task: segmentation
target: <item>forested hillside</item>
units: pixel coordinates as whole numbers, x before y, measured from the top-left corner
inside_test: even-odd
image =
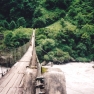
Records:
[[[1,0],[0,5],[0,33],[3,33],[5,37],[3,41],[5,41],[4,42],[1,48],[4,46],[5,47],[18,47],[24,44],[21,44],[21,40],[25,41],[25,44],[28,40],[29,42],[29,33],[28,33],[21,29],[32,28],[36,28],[36,48],[38,56],[41,61],[46,60],[46,61],[50,61],[62,63],[72,61],[89,61],[94,60],[94,13],[94,5],[93,0],[7,0]],[[17,38],[16,35],[15,36],[17,30],[23,31],[20,33],[21,37],[19,35],[18,37],[19,33],[17,33]],[[6,41],[10,38],[11,39],[10,43],[9,43]],[[15,42],[16,39],[16,44]],[[24,33],[24,37],[23,35]]]

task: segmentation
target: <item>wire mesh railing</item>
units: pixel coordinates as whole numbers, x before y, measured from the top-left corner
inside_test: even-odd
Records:
[[[7,48],[1,51],[0,52],[0,65],[8,67],[10,67],[16,63],[20,58],[21,60],[21,58],[25,53],[27,50],[29,46],[29,42],[27,43],[22,46],[18,48],[13,48],[15,49],[11,48],[12,49]]]
[[[11,49],[7,48],[2,50],[1,52],[0,50],[0,78],[2,78],[2,76],[6,74],[15,63],[21,59],[21,58],[26,52],[29,47],[30,42],[27,43],[22,46],[18,48]]]

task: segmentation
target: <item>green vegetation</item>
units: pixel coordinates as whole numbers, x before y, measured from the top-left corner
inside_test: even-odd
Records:
[[[40,60],[53,61],[54,63],[56,62],[65,63],[63,62],[75,61],[73,60],[78,61],[87,62],[93,60],[94,60],[94,52],[93,54],[94,48],[94,39],[93,41],[94,33],[94,13],[94,9],[93,2],[92,0],[88,1],[90,0],[58,0],[49,0],[45,1],[46,4],[45,11],[49,11],[50,12],[44,15],[48,15],[52,13],[54,13],[56,16],[55,12],[61,13],[60,12],[63,10],[65,14],[62,16],[58,15],[57,19],[54,19],[54,21],[49,23],[46,28],[42,28],[37,30],[37,42],[36,40],[37,48],[37,52],[39,56]],[[46,43],[44,46],[43,43],[46,39],[53,40],[55,44],[55,47],[51,47],[49,46],[51,43],[47,46]],[[58,2],[63,5],[63,3],[65,4],[64,7],[60,7],[58,6]],[[49,47],[50,50],[45,49],[46,45],[47,47]],[[49,18],[50,20],[52,16],[49,16]],[[40,39],[40,35],[42,34],[42,37]],[[70,2],[66,4],[67,1]],[[41,17],[45,16],[43,15],[44,16],[39,16]],[[53,24],[51,23],[56,22]],[[44,34],[45,37],[43,37]],[[44,18],[46,19],[46,17]],[[46,21],[48,20],[44,20]],[[59,11],[56,11],[57,10]],[[58,55],[59,54],[61,55]]]
[[[82,62],[94,60],[94,13],[94,5],[93,0],[40,0],[42,1],[38,0],[8,0],[10,1],[5,0],[1,0],[0,5],[0,33],[4,33],[5,38],[4,39],[4,44],[2,44],[3,46],[12,47],[18,47],[29,41],[31,30],[29,34],[28,30],[29,31],[27,27],[36,28],[36,48],[38,56],[41,61],[45,60],[48,61],[52,61],[55,63],[57,62],[62,63],[72,61],[84,61]],[[19,27],[23,27],[24,28],[19,28]],[[24,43],[23,41],[24,39]]]
[[[36,36],[36,41],[37,39],[36,44],[37,54],[39,55],[39,59],[41,60],[52,61],[55,63],[56,62],[62,63],[76,60],[77,61],[89,61],[94,60],[94,56],[93,51],[94,45],[91,44],[94,43],[93,39],[92,41],[92,36],[94,31],[90,31],[92,32],[90,34],[87,30],[89,29],[83,30],[85,28],[79,29],[78,29],[74,26],[70,25],[70,26],[65,25],[67,26],[60,30],[49,29],[50,27],[49,25],[49,28],[45,28],[37,29]],[[94,27],[90,28],[93,30]]]
[[[14,31],[10,30],[11,31],[8,30],[4,31],[4,38],[3,41],[2,39],[3,43],[4,44],[0,45],[0,49],[11,48],[16,48],[23,45],[29,41],[32,33],[32,29],[30,28],[25,28],[21,27],[17,29],[12,30]]]

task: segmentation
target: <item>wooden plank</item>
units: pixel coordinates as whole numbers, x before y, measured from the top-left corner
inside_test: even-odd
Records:
[[[5,87],[0,94],[6,94],[13,85],[16,80],[18,76],[18,74],[15,74]]]
[[[12,87],[14,83],[14,81],[15,83],[17,79],[19,75],[19,74],[15,74],[10,81],[8,85],[8,87]]]
[[[8,92],[10,88],[8,86],[7,88],[5,87],[0,93],[1,94],[7,94],[7,92]]]
[[[0,80],[0,84],[6,79],[7,79],[10,74],[14,72],[15,72],[16,67],[12,67],[8,72],[8,73],[3,76]]]
[[[4,88],[0,88],[0,93],[3,89]]]
[[[18,66],[15,67],[18,67],[14,70],[16,70],[15,73],[25,73],[23,72],[19,72],[23,70],[24,70],[25,64],[24,62],[19,62]]]
[[[16,88],[10,88],[7,94],[15,94],[16,90]]]
[[[22,88],[17,88],[16,92],[14,93],[17,94],[24,94],[24,89]]]
[[[34,94],[34,89],[31,87],[30,87],[26,89],[26,94]]]
[[[19,73],[21,74],[25,72],[26,70],[26,66],[27,66],[26,62],[22,62],[22,64],[21,64],[19,69],[18,72]]]
[[[12,76],[11,74],[15,74],[17,72],[17,69],[18,69],[18,62],[17,62],[17,65],[16,64],[8,71],[9,72],[0,79],[0,85],[10,78],[11,78],[10,75]],[[16,65],[16,66],[15,65]],[[6,83],[7,84],[7,83]],[[0,86],[1,87],[1,86]]]
[[[3,88],[7,85],[14,75],[14,73],[11,73],[6,80],[5,78],[4,80],[1,84],[0,82],[0,88]]]
[[[24,88],[24,81],[25,75],[23,75],[23,77],[18,87],[20,88]]]
[[[26,70],[26,67],[23,67],[22,69],[17,72],[20,74],[24,74]]]
[[[19,75],[13,86],[13,87],[17,88],[18,87],[22,87],[21,83],[23,79],[24,74],[19,74]]]

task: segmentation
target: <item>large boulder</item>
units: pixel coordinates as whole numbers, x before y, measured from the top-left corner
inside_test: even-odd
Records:
[[[59,69],[57,68],[48,68],[47,72],[43,74],[45,81],[45,94],[67,94],[66,91],[66,82],[64,73]]]

